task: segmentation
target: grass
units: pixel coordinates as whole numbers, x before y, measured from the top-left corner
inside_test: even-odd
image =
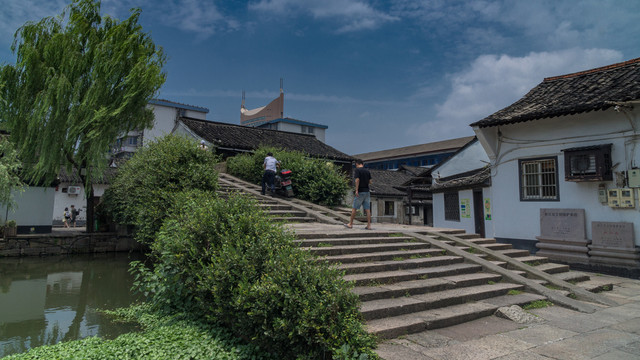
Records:
[[[429,275],[425,274],[420,276],[419,275],[419,279],[423,279],[422,280],[430,278],[429,277]]]
[[[543,308],[544,308],[552,306],[554,304],[546,300],[537,300],[523,306],[524,311],[525,310],[529,310]]]
[[[611,291],[613,287],[614,286],[607,284],[609,285],[603,285],[601,288],[602,291]]]
[[[397,257],[393,257],[392,260],[395,261],[401,261],[406,260],[402,257],[396,256]]]
[[[524,261],[526,262],[522,262],[525,264],[533,267],[538,266],[542,264],[540,261]]]
[[[490,285],[493,285],[497,283],[494,281],[488,281],[489,286]]]
[[[552,284],[545,284],[547,285],[543,285],[546,287],[553,290],[562,290],[562,288],[554,285]]]
[[[328,243],[321,242],[317,244],[317,247],[333,247],[333,245]]]
[[[523,293],[523,291],[519,290],[511,289],[513,290],[509,290],[507,294],[510,295],[518,295]]]
[[[468,248],[464,250],[467,252],[473,254],[474,254],[478,251],[475,248],[471,247]]]
[[[402,233],[392,233],[387,236],[391,237],[402,237],[406,236]]]
[[[417,254],[415,255],[410,256],[410,259],[427,258],[433,257],[429,254],[419,255]]]

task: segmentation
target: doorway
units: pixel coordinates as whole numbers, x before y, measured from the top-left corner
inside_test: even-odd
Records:
[[[485,236],[484,215],[484,211],[483,196],[482,189],[478,189],[473,191],[473,207],[474,211],[475,233],[484,238]]]

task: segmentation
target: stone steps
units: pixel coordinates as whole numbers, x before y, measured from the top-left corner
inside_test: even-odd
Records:
[[[462,257],[442,255],[444,256],[439,256],[426,258],[408,259],[398,260],[382,261],[362,263],[356,263],[337,265],[339,269],[344,270],[346,274],[356,274],[378,272],[388,271],[405,270],[429,267],[435,267],[463,261]]]
[[[421,280],[440,277],[463,274],[476,273],[480,272],[483,268],[479,265],[460,262],[436,267],[393,271],[387,271],[372,273],[367,273],[349,274],[344,276],[345,281],[353,281],[355,286],[361,286],[387,284],[398,282],[417,280]]]
[[[349,245],[339,246],[331,246],[331,245],[324,247],[304,247],[303,249],[309,250],[312,253],[317,256],[330,255],[342,255],[362,253],[384,252],[391,251],[399,251],[403,249],[413,250],[411,249],[426,249],[430,247],[428,244],[420,243],[384,243],[380,244]]]
[[[478,319],[484,317],[493,315],[500,306],[523,305],[538,300],[542,300],[545,298],[537,295],[525,293],[518,295],[505,295],[486,300],[438,308],[397,316],[372,320],[367,322],[367,331],[376,335],[381,339],[386,339],[399,337],[407,334],[447,327]]]
[[[300,246],[307,247],[313,247],[319,244],[330,244],[336,246],[369,244],[392,243],[403,243],[410,242],[413,238],[406,236],[402,236],[388,237],[378,236],[376,237],[350,237],[328,238],[311,239],[297,240],[296,242],[300,244]]]
[[[360,309],[366,321],[388,317],[392,317],[449,306],[463,304],[472,301],[476,301],[498,296],[505,295],[511,290],[522,291],[523,285],[507,283],[495,283],[457,288],[422,294],[367,301],[362,302]]]
[[[352,263],[367,262],[393,260],[399,258],[408,259],[406,258],[427,257],[442,255],[442,251],[438,249],[425,248],[423,249],[410,250],[406,249],[395,251],[389,251],[370,253],[361,253],[343,255],[325,256],[318,259],[320,260],[327,261],[331,263],[340,263],[345,264]]]

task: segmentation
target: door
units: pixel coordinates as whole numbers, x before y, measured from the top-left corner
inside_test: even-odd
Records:
[[[474,215],[475,229],[475,233],[480,235],[481,237],[485,237],[484,216],[484,211],[482,190],[478,189],[473,191],[473,203]]]

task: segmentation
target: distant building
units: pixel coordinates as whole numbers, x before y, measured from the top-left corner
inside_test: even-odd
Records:
[[[117,159],[130,158],[137,149],[159,137],[172,133],[176,125],[179,118],[184,116],[199,119],[206,120],[206,114],[210,111],[207,108],[179,103],[171,101],[159,99],[152,99],[147,106],[154,112],[154,122],[151,128],[134,130],[122,135],[116,142],[111,150],[111,157]]]
[[[366,168],[385,170],[396,170],[402,165],[418,167],[431,167],[438,164],[452,155],[475,137],[473,136],[459,138],[398,148],[397,148],[353,155],[356,158],[362,159]]]
[[[325,131],[329,126],[286,117],[284,117],[284,94],[281,81],[280,93],[279,97],[271,101],[268,105],[250,110],[245,108],[245,97],[243,92],[243,94],[240,112],[240,124],[246,126],[297,133],[314,135],[320,142],[325,142]]]

